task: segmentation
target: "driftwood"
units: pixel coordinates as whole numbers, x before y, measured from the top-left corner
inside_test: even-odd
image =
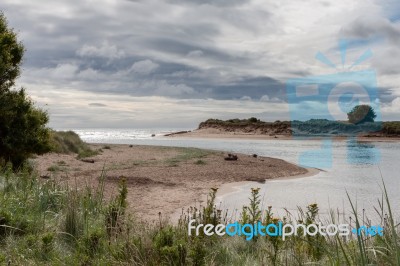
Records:
[[[94,163],[95,161],[92,159],[81,159],[82,162],[90,163]]]
[[[181,134],[189,133],[192,131],[180,131],[176,132],[170,133],[163,135],[166,136],[171,136]]]
[[[224,158],[225,160],[230,161],[234,161],[238,160],[238,156],[233,154],[228,154],[228,156]]]
[[[247,177],[246,180],[247,181],[257,182],[263,184],[267,181],[266,180],[265,177]]]

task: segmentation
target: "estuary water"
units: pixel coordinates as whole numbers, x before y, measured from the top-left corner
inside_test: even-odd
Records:
[[[262,197],[262,203],[263,207],[272,206],[275,212],[281,213],[284,209],[293,213],[297,213],[297,207],[303,208],[312,203],[318,203],[321,214],[328,214],[330,209],[338,211],[345,220],[350,216],[351,210],[347,196],[347,192],[361,215],[365,212],[365,217],[371,218],[376,222],[377,216],[374,207],[379,208],[378,200],[382,202],[382,179],[384,180],[389,196],[392,209],[397,220],[400,220],[400,142],[367,142],[361,143],[350,140],[333,141],[330,145],[328,152],[317,152],[327,143],[319,140],[279,140],[217,139],[171,138],[162,137],[164,133],[177,131],[185,129],[126,129],[120,130],[102,129],[75,130],[84,140],[91,143],[130,144],[193,147],[226,151],[236,153],[255,154],[283,159],[296,164],[300,164],[305,162],[303,154],[307,155],[306,161],[313,164],[322,170],[317,175],[293,179],[267,181],[265,184],[253,183],[234,185],[230,192],[218,196],[217,200],[222,208],[236,209],[240,210],[245,203],[247,205],[251,187],[259,187]],[[323,165],[325,161],[330,161],[330,165]],[[156,137],[150,137],[153,133]]]

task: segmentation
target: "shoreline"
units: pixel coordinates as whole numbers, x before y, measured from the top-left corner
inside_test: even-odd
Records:
[[[242,188],[253,183],[255,188],[261,182],[253,181],[237,181],[239,182],[224,183],[219,186],[216,196],[216,204],[219,204],[221,200],[225,197],[230,195],[230,194],[239,192],[243,190]],[[268,182],[279,181],[286,181],[290,180],[306,178],[315,176],[319,174],[322,170],[315,168],[305,168],[307,171],[307,173],[291,176],[282,177],[274,179],[266,179],[266,183],[261,183],[263,185],[268,184]],[[208,194],[203,194],[200,199],[195,201],[188,205],[175,210],[175,211],[170,217],[171,222],[177,223],[182,213],[187,213],[187,210],[192,207],[198,207],[198,203],[199,204],[207,202]]]
[[[192,148],[188,148],[142,145],[106,144],[89,144],[94,149],[102,149],[101,153],[85,161],[75,159],[77,155],[69,154],[45,154],[34,159],[40,177],[47,180],[59,180],[70,186],[75,186],[79,189],[90,187],[95,188],[99,183],[99,178],[104,168],[105,200],[111,199],[118,194],[118,184],[123,176],[126,180],[128,191],[128,208],[134,212],[135,216],[148,221],[158,220],[160,211],[163,218],[172,216],[177,210],[190,205],[206,197],[211,188],[237,182],[256,182],[265,183],[268,179],[284,180],[290,178],[297,178],[311,174],[309,170],[280,159],[242,154],[235,154],[240,158],[236,161],[225,160],[227,153],[223,151],[215,151]]]
[[[237,182],[229,183],[222,184],[220,188],[218,190],[217,196],[218,198],[222,198],[227,195],[242,190],[238,187],[241,187],[250,184],[256,184],[259,182],[251,181],[241,181]],[[298,179],[310,177],[317,175],[322,171],[316,168],[305,168],[308,172],[304,174],[301,174],[294,176],[283,177],[275,179],[270,179],[266,180],[266,183],[273,181],[281,181]]]
[[[328,138],[334,141],[344,141],[349,139],[349,136],[306,136],[308,135],[300,136],[294,136],[286,134],[271,134],[271,135],[251,133],[235,132],[225,132],[217,129],[211,128],[206,129],[198,129],[190,131],[183,131],[170,133],[163,136],[163,137],[168,138],[177,138],[200,139],[243,139],[266,140],[293,140],[300,139],[313,140],[326,139]],[[360,142],[400,142],[400,137],[394,136],[395,137],[381,136],[357,136],[356,139]]]

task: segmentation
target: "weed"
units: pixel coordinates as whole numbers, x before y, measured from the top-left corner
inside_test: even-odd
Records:
[[[53,165],[49,167],[48,166],[47,171],[53,172],[57,172],[61,170],[61,168],[57,165]]]
[[[193,148],[177,148],[179,154],[173,157],[168,159],[165,161],[168,165],[169,166],[173,166],[173,167],[177,166],[182,162],[186,162],[190,160],[198,159],[198,161],[202,161],[200,159],[215,153],[214,151],[210,151],[201,149]]]
[[[206,162],[202,160],[198,160],[193,164],[200,165],[205,165],[206,163]]]

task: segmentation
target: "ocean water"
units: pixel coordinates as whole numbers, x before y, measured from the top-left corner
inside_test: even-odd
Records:
[[[163,136],[168,133],[175,132],[188,129],[175,128],[173,129],[163,129],[158,128],[156,129],[73,129],[83,140],[89,143],[98,143],[121,144],[128,144],[132,141],[139,140],[149,140],[153,138],[152,136],[153,134],[157,137]]]
[[[263,207],[272,206],[275,211],[281,214],[283,209],[296,214],[298,206],[303,208],[312,203],[318,203],[321,214],[328,214],[331,209],[340,213],[341,218],[345,219],[349,217],[351,210],[347,194],[357,206],[358,212],[376,222],[378,216],[374,207],[379,207],[378,201],[382,201],[382,179],[384,180],[390,199],[392,208],[396,218],[400,220],[400,142],[380,142],[358,143],[351,140],[347,141],[334,141],[332,145],[332,162],[331,166],[320,167],[323,171],[314,176],[287,180],[272,180],[262,184],[255,183],[237,186],[231,193],[217,196],[218,204],[223,208],[240,210],[244,204],[248,203],[251,187],[260,187]],[[131,144],[194,147],[219,150],[236,153],[255,154],[283,159],[296,164],[301,163],[300,154],[320,149],[322,142],[317,140],[274,140],[215,139],[172,138],[162,137],[165,133],[177,131],[186,129],[123,129],[119,130],[103,129],[81,129],[75,131],[86,141],[92,143]],[[317,153],[311,153],[309,160],[317,162],[321,160],[321,155]],[[155,138],[150,136],[156,134]]]

